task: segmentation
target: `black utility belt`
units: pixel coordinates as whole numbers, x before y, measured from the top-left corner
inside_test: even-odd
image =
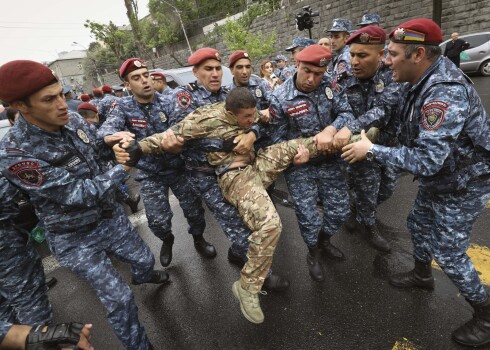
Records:
[[[215,170],[214,168],[206,167],[197,167],[193,168],[189,167],[186,167],[185,170],[187,175],[193,177],[198,178],[205,177],[216,176]]]

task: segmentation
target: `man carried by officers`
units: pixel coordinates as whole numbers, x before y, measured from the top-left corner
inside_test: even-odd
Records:
[[[454,341],[467,346],[480,346],[490,343],[490,299],[467,252],[473,224],[483,210],[490,197],[490,121],[482,105],[481,99],[469,81],[456,66],[441,54],[442,31],[437,24],[427,18],[417,18],[401,24],[390,33],[389,52],[385,62],[393,71],[393,80],[397,82],[407,82],[406,95],[399,107],[397,122],[392,124],[400,143],[400,147],[375,146],[363,136],[361,141],[344,146],[342,157],[352,163],[365,159],[384,165],[389,165],[414,174],[419,183],[418,193],[407,221],[413,244],[414,270],[390,276],[389,282],[396,287],[433,289],[432,262],[433,258],[474,309],[473,318],[453,332],[452,337]]]
[[[310,155],[316,156],[317,150],[314,138],[297,139],[271,146],[260,150],[257,154],[252,150],[238,153],[234,151],[235,145],[233,140],[238,136],[249,132],[251,126],[261,118],[257,111],[255,98],[247,88],[236,88],[229,93],[224,103],[218,103],[199,108],[165,132],[145,138],[138,143],[126,142],[115,146],[116,159],[121,163],[133,165],[141,154],[160,154],[164,152],[162,142],[167,137],[179,137],[184,142],[191,140],[204,138],[224,140],[222,150],[208,153],[208,160],[211,165],[215,166],[219,185],[225,198],[238,209],[240,215],[252,232],[248,239],[250,243],[247,254],[248,259],[241,271],[241,279],[233,284],[233,293],[240,302],[242,312],[249,321],[255,323],[262,323],[264,319],[258,296],[272,263],[272,257],[279,239],[282,227],[280,219],[275,207],[265,189],[277,178],[280,173],[292,164],[301,164],[307,161]]]

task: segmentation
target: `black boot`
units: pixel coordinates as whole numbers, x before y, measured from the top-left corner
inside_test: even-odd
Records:
[[[49,290],[57,283],[57,279],[54,277],[49,277],[45,279],[45,284],[48,290]]]
[[[167,272],[158,270],[153,270],[150,279],[146,281],[142,282],[138,282],[132,278],[131,283],[134,285],[138,285],[146,283],[157,284],[163,284],[168,282],[169,280],[169,276]]]
[[[479,304],[471,303],[471,304],[475,311],[472,319],[468,322],[453,332],[452,336],[453,340],[460,344],[473,347],[482,346],[486,344],[490,344],[490,298],[488,296],[487,300]]]
[[[162,266],[165,267],[169,266],[172,260],[172,247],[174,243],[174,235],[170,232],[165,238],[162,243],[162,245],[160,253],[160,261]]]
[[[273,273],[271,273],[264,281],[263,287],[262,288],[269,291],[282,291],[288,288],[290,284],[289,280],[278,275]]]
[[[344,223],[344,228],[350,232],[355,232],[359,230],[360,226],[356,218],[357,212],[355,205],[354,206],[351,202],[350,207],[351,214],[347,222]]]
[[[341,261],[345,260],[345,256],[340,249],[334,246],[330,241],[330,237],[326,235],[321,231],[320,231],[318,239],[318,247],[320,250],[322,252],[329,258],[333,260]]]
[[[196,235],[198,236],[193,236],[194,240],[194,245],[197,251],[202,255],[207,258],[214,258],[216,255],[216,250],[214,246],[209,243],[204,239],[203,235]]]
[[[376,224],[373,225],[365,225],[366,238],[369,243],[376,249],[383,252],[388,252],[392,249],[390,244],[386,239],[382,237]]]
[[[425,289],[434,289],[434,279],[432,273],[431,261],[426,263],[421,261],[415,260],[415,265],[414,269],[408,272],[392,275],[389,279],[390,284],[397,287],[402,288],[406,288],[417,287]]]
[[[324,273],[323,268],[320,262],[321,255],[321,251],[318,247],[315,247],[311,248],[307,248],[309,249],[309,253],[307,254],[307,258],[306,258],[309,270],[310,277],[315,281],[323,281],[324,279]]]
[[[240,269],[243,268],[243,267],[247,260],[242,259],[240,256],[235,255],[232,251],[231,246],[228,251],[228,260],[230,263],[235,265],[239,267]]]

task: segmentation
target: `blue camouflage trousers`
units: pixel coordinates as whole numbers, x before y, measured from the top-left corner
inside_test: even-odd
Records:
[[[133,278],[138,282],[150,280],[155,260],[151,251],[132,226],[120,205],[116,206],[113,214],[113,218],[101,220],[96,229],[83,234],[78,232],[63,234],[55,234],[47,233],[46,237],[51,250],[60,265],[69,269],[88,282],[105,308],[108,321],[116,334],[126,349],[135,350],[148,350],[149,342],[144,328],[138,318],[138,309],[135,303],[133,294],[130,288],[113,266],[108,255],[114,256],[120,260],[130,264]]]
[[[188,176],[189,181],[193,189],[201,198],[206,204],[221,227],[227,237],[232,244],[231,249],[234,255],[238,256],[247,261],[247,253],[249,245],[248,238],[252,231],[245,225],[236,208],[224,199],[222,192],[217,180],[216,175],[211,174],[208,176]]]
[[[398,177],[398,175],[394,168],[382,166],[374,162],[365,160],[354,164],[350,164],[347,169],[348,177],[349,194],[352,202],[355,206],[357,214],[356,218],[359,223],[366,225],[374,225],[376,220],[376,209],[379,204],[391,197],[394,191]]]
[[[490,179],[483,181],[474,181],[469,183],[467,189],[464,193],[441,194],[433,194],[420,187],[414,205],[408,217],[407,225],[411,234],[414,250],[414,259],[424,262],[429,262],[433,258],[456,286],[464,297],[470,301],[478,303],[484,301],[487,295],[471,260],[466,252],[468,248],[473,224],[482,211],[490,197]]]
[[[165,176],[151,176],[140,180],[141,186],[141,193],[143,200],[148,221],[148,225],[154,234],[162,240],[172,231],[172,226],[171,222],[173,215],[169,201],[169,188],[177,198],[189,225],[188,233],[194,235],[202,235],[205,229],[204,211],[201,200],[190,188],[187,178],[182,172]]]
[[[45,277],[40,256],[34,248],[26,232],[22,232],[18,229],[10,222],[4,222],[0,224],[0,319],[7,322],[30,325],[50,323],[53,317],[52,308],[47,295],[47,288],[45,284]]]
[[[300,231],[304,241],[308,247],[313,247],[317,245],[318,237],[320,232],[328,237],[333,236],[348,218],[350,214],[348,192],[346,180],[341,169],[340,165],[343,161],[337,156],[332,156],[332,158],[317,165],[309,163],[302,166],[291,166],[285,173],[285,177],[289,192],[293,200],[295,207],[295,211]],[[322,202],[323,208],[323,220],[320,214],[317,203],[318,198]]]

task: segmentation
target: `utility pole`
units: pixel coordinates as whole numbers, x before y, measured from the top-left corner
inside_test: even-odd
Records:
[[[193,52],[190,45],[186,32],[183,22],[181,17],[180,12],[175,6],[165,0],[160,0],[163,2],[173,8],[177,14],[183,31],[188,47],[190,54],[194,53]]]

